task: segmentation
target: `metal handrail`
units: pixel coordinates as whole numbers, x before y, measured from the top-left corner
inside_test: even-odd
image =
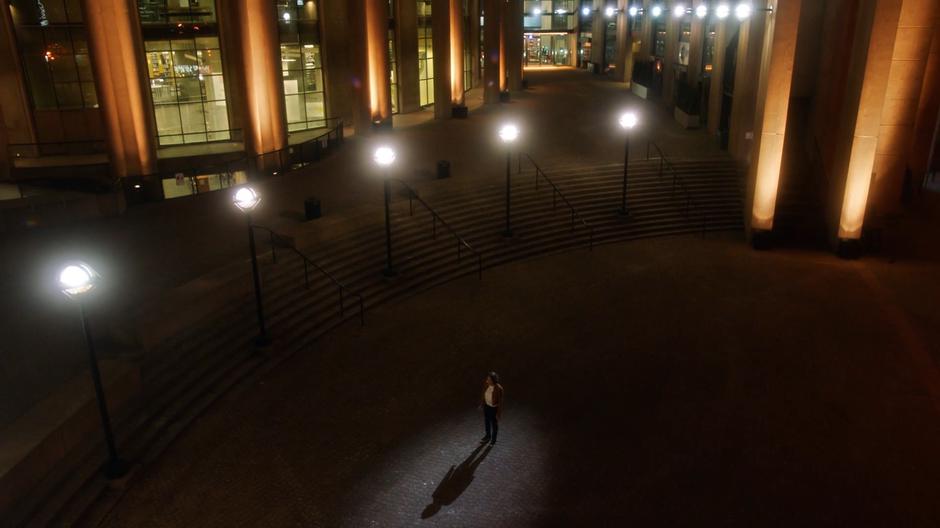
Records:
[[[390,179],[396,182],[403,186],[408,192],[409,202],[409,213],[412,217],[414,213],[414,208],[413,204],[415,200],[431,213],[432,219],[432,237],[436,239],[437,227],[438,222],[445,227],[450,234],[457,240],[457,257],[459,262],[462,256],[461,247],[466,248],[476,256],[478,271],[478,278],[482,280],[482,254],[474,248],[471,244],[458,234],[454,228],[444,220],[442,216],[438,213],[426,202],[420,197],[415,189],[402,180],[394,178]]]
[[[360,324],[364,326],[364,300],[362,295],[340,282],[337,278],[295,247],[292,243],[288,242],[282,245],[282,247],[289,250],[299,257],[300,257],[304,264],[304,272],[305,288],[310,289],[309,272],[310,266],[329,280],[338,288],[339,296],[339,305],[341,318],[345,319],[345,300],[346,294],[358,298]],[[277,241],[286,241],[287,238],[279,234],[272,229],[267,227],[255,224],[251,224],[251,228],[269,232],[272,260],[273,263],[277,264],[277,252],[276,254]]]
[[[520,152],[519,154],[517,172],[521,173],[523,155],[532,164],[535,169],[535,182],[536,190],[538,190],[540,176],[553,188],[553,211],[557,205],[557,196],[561,198],[570,210],[571,216],[571,230],[574,231],[576,218],[586,228],[589,230],[589,249],[593,251],[594,229],[580,214],[558,187],[538,165],[529,154]]]
[[[674,197],[677,183],[685,198],[685,207],[682,214],[689,216],[690,211],[693,207],[700,208],[702,216],[702,227],[701,234],[703,238],[706,237],[708,221],[707,209],[696,202],[676,168],[668,159],[661,148],[654,141],[647,141],[646,157],[647,161],[657,158],[651,158],[650,153],[650,147],[654,148],[658,154],[660,162],[659,165],[658,176],[661,180],[665,168],[672,172],[672,192]]]

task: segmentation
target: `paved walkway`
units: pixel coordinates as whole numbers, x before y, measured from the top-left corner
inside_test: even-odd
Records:
[[[349,325],[290,359],[259,382],[224,397],[174,443],[128,491],[104,526],[352,526],[937,526],[940,522],[937,490],[940,467],[940,380],[937,373],[940,315],[933,302],[940,293],[937,265],[913,262],[840,261],[829,256],[795,251],[754,252],[734,239],[682,237],[607,246],[489,269],[482,282],[471,277],[371,311],[365,328]],[[483,421],[474,406],[482,376],[490,368],[503,374],[507,401],[498,444],[492,449],[478,447]]]

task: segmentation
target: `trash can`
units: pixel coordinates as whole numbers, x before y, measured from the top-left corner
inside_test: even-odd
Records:
[[[321,202],[319,198],[314,197],[310,197],[304,200],[305,220],[311,220],[316,219],[321,217]]]
[[[437,162],[437,179],[444,179],[450,177],[450,162],[445,160],[441,160]]]

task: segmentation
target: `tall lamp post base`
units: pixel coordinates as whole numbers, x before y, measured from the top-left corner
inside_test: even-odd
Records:
[[[619,216],[624,219],[628,219],[631,215],[630,211],[628,209],[624,208],[618,208],[617,211],[618,216]]]

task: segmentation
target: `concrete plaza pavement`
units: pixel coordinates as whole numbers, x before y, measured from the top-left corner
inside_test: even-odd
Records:
[[[487,271],[483,282],[470,277],[372,310],[367,326],[346,325],[259,379],[223,397],[141,473],[101,524],[108,527],[141,526],[444,526],[938,526],[940,461],[940,379],[937,369],[940,316],[933,303],[940,291],[937,263],[870,259],[846,263],[824,254],[793,250],[754,252],[732,236],[680,237],[631,242],[514,263]],[[475,406],[483,374],[492,368],[502,374],[507,399],[498,445],[478,450],[483,418]]]

